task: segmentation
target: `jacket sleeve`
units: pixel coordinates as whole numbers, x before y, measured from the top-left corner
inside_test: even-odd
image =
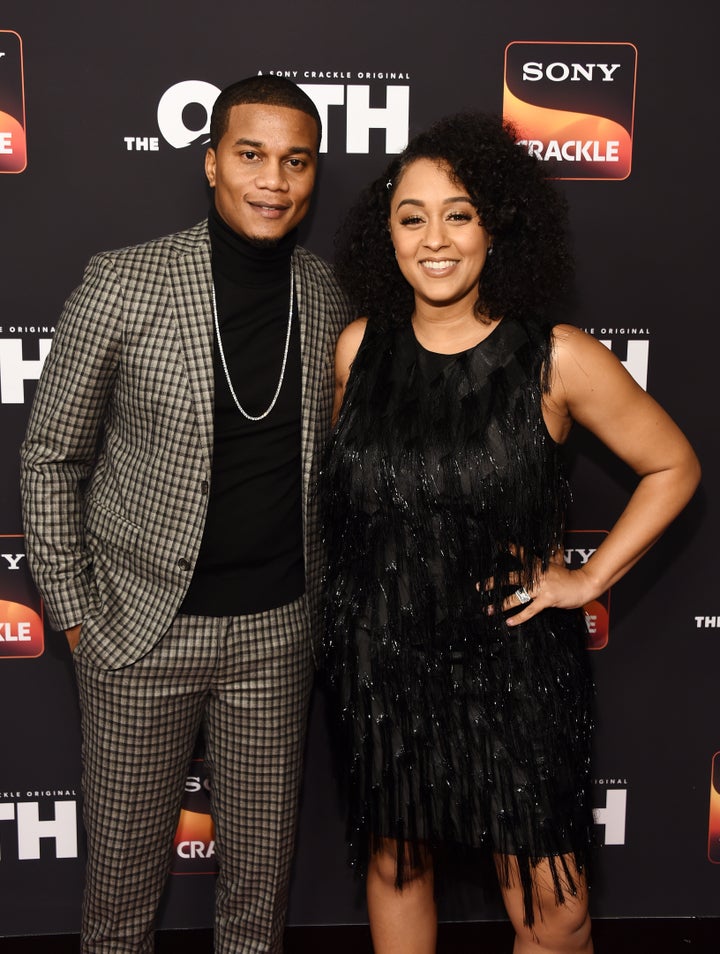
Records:
[[[84,491],[96,465],[106,416],[110,413],[111,399],[121,354],[123,302],[122,290],[110,257],[104,253],[90,259],[81,285],[70,295],[57,325],[54,340],[39,380],[21,452],[21,489],[24,527],[29,568],[43,599],[51,626],[62,631],[82,622],[91,613],[97,601],[92,569],[92,560],[86,544],[84,528]]]

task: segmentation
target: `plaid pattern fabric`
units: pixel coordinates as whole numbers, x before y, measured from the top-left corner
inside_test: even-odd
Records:
[[[82,711],[85,813],[89,858],[83,925],[85,952],[150,952],[152,923],[165,878],[187,769],[200,722],[206,723],[219,861],[216,950],[223,954],[280,950],[311,672],[309,611],[317,612],[322,558],[318,537],[315,484],[321,451],[331,423],[334,341],[351,316],[326,264],[301,248],[294,252],[302,366],[301,448],[306,594],[300,605],[231,621],[175,616],[189,584],[202,539],[211,473],[214,399],[210,245],[206,222],[187,230],[143,245],[95,256],[64,309],[38,387],[21,453],[23,511],[29,564],[53,627],[62,630],[83,623],[76,659]]]
[[[205,221],[188,230],[142,245],[97,255],[89,263],[83,281],[67,302],[37,389],[21,454],[23,515],[29,564],[53,627],[63,630],[81,622],[85,656],[102,668],[120,668],[142,657],[169,627],[186,592],[201,543],[207,505],[213,441],[213,342],[210,243]],[[317,613],[321,563],[314,489],[320,449],[329,430],[333,391],[334,340],[352,316],[325,263],[299,247],[293,255],[301,336],[303,508],[307,589],[311,614]]]
[[[291,858],[293,851],[307,709],[313,670],[304,597],[292,604],[265,613],[235,618],[179,616],[150,652],[129,667],[116,670],[100,670],[86,657],[82,644],[75,657],[82,712],[84,813],[88,838],[88,862],[82,933],[83,954],[150,953],[153,949],[152,929],[156,909],[168,874],[179,809],[198,727],[204,725],[219,866],[216,906],[215,951],[219,954],[281,952]]]

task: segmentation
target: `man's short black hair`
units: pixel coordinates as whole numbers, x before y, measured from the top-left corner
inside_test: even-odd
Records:
[[[213,107],[210,125],[210,147],[216,149],[229,124],[229,112],[235,105],[262,104],[296,109],[309,115],[316,122],[318,133],[318,150],[322,134],[322,122],[318,111],[312,99],[295,83],[284,77],[272,75],[256,75],[239,81],[225,88],[219,95]]]

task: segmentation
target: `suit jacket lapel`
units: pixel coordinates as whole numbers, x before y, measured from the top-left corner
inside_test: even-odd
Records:
[[[318,337],[319,333],[318,322],[319,305],[315,285],[307,274],[301,257],[294,253],[293,262],[295,273],[301,356],[301,443],[303,518],[305,523],[307,515],[315,448],[319,393],[318,383],[322,370],[322,363],[325,357],[319,344]]]
[[[189,245],[170,261],[168,269],[170,299],[174,301],[174,308],[187,371],[189,385],[197,411],[201,443],[207,454],[208,466],[212,463],[213,441],[214,399],[212,280],[209,237],[206,229],[198,228],[198,241]],[[329,359],[322,345],[322,309],[317,289],[302,257],[295,253],[293,257],[301,357],[301,452],[303,520],[306,525],[311,494],[316,447],[321,379]]]
[[[180,340],[184,354],[189,386],[195,403],[201,444],[206,452],[209,467],[212,461],[213,443],[214,390],[213,347],[212,280],[209,239],[206,228],[198,233],[201,240],[171,260],[168,269],[170,297],[174,304]]]

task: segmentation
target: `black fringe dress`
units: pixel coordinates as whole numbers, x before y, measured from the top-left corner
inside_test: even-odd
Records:
[[[526,923],[533,923],[531,868],[539,859],[550,858],[558,902],[575,889],[574,868],[563,865],[560,855],[573,852],[580,868],[587,862],[591,825],[588,789],[592,689],[585,646],[586,630],[580,611],[547,610],[518,628],[507,627],[499,603],[518,587],[517,574],[526,585],[561,545],[568,491],[556,446],[547,433],[541,414],[541,368],[549,334],[531,332],[518,322],[504,318],[484,341],[460,355],[436,355],[421,348],[410,326],[380,332],[369,324],[349,377],[344,402],[328,448],[323,477],[325,539],[328,548],[326,637],[327,673],[340,728],[353,858],[361,872],[381,837],[398,842],[398,885],[402,885],[407,861],[421,847],[470,846],[517,857],[523,883]],[[479,593],[476,582],[495,580],[490,594]]]

